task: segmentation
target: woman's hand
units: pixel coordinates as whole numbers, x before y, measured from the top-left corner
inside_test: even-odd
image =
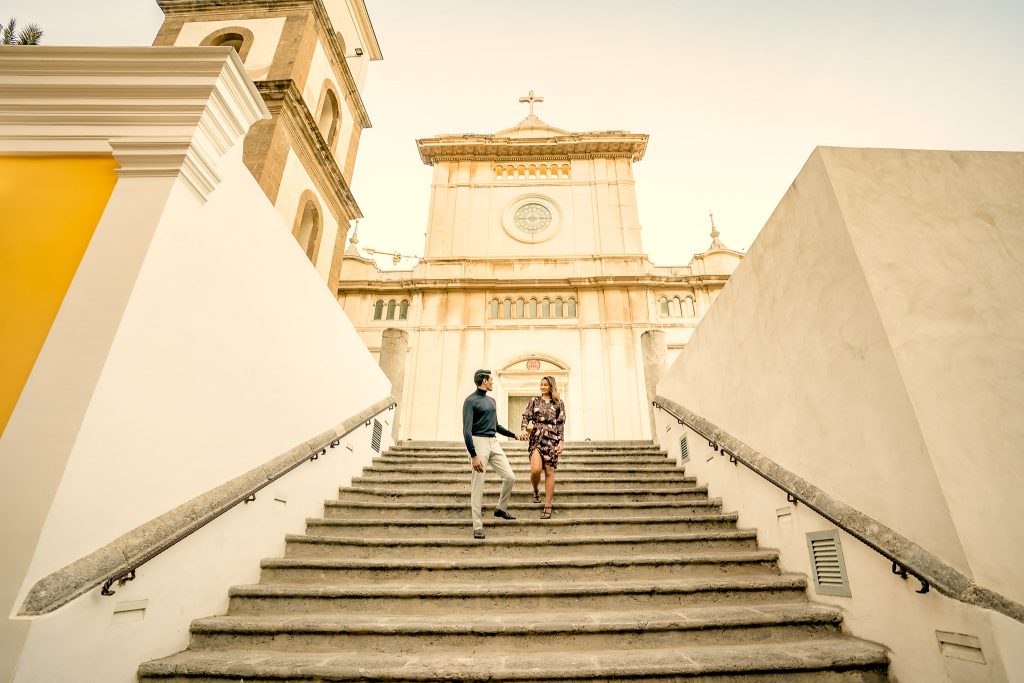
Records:
[[[555,453],[559,455],[562,453],[563,449],[563,442],[559,442],[557,446],[556,445]]]

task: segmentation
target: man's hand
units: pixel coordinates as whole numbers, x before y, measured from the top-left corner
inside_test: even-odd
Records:
[[[471,462],[474,470],[481,473],[484,471],[483,465],[478,456],[472,456]]]
[[[518,435],[517,439],[520,441],[528,441],[528,435],[526,431],[523,431]]]

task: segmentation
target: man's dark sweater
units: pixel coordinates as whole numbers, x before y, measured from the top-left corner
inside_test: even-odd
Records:
[[[493,398],[488,397],[486,391],[478,388],[475,392],[466,398],[463,407],[463,427],[465,443],[471,458],[477,456],[473,442],[472,436],[493,437],[498,433],[511,438],[516,438],[515,434],[498,424],[496,417],[496,403]]]

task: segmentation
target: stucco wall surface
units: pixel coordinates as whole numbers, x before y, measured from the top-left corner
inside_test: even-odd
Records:
[[[813,153],[746,256],[658,388],[659,393],[696,412],[786,468],[922,546],[981,585],[1017,601],[1024,599],[1019,567],[1024,524],[1019,495],[1024,469],[1018,457],[1024,402],[1024,318],[1018,302],[1024,299],[1024,154],[820,148]],[[868,609],[879,610],[887,598],[868,594]],[[749,494],[742,484],[731,492],[742,499]]]
[[[226,178],[203,207],[178,186],[161,217],[76,440],[26,580],[27,585],[145,521],[255,465],[253,458],[269,459],[388,395],[389,383],[275,211],[241,162],[241,144],[222,162]],[[119,258],[116,253],[88,253],[91,268],[104,268],[103,260]]]

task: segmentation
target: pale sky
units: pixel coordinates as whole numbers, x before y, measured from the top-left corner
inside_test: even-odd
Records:
[[[366,217],[360,224],[361,245],[418,255],[422,252],[432,172],[418,160],[414,139],[445,133],[491,133],[515,124],[528,113],[517,99],[531,89],[545,98],[535,112],[550,125],[574,131],[621,129],[651,135],[646,156],[635,168],[644,247],[657,264],[683,264],[710,243],[707,213],[712,209],[724,241],[733,248],[747,249],[816,145],[1024,151],[1024,2],[985,0],[967,2],[867,0],[849,4],[816,0],[636,0],[631,3],[606,0],[366,0],[385,59],[371,64],[363,97],[374,128],[364,131],[352,189]],[[45,44],[150,44],[163,17],[153,0],[7,0],[2,15],[43,25]]]

